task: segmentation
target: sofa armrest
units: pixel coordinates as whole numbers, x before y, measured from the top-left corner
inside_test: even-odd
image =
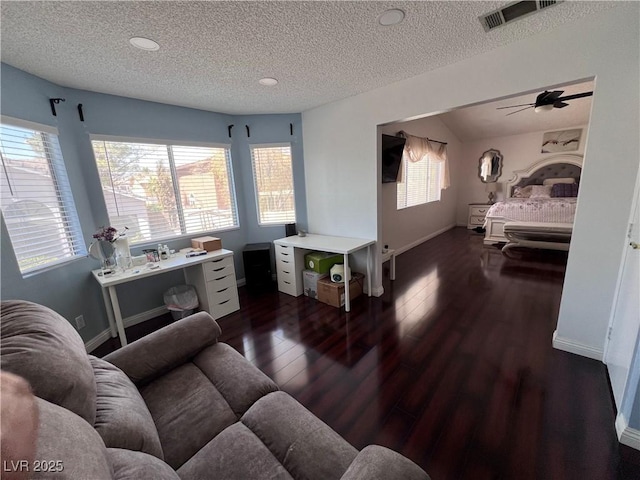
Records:
[[[104,359],[119,368],[136,384],[145,383],[188,361],[206,347],[215,344],[221,332],[220,327],[207,312],[198,312],[150,334],[104,357]]]
[[[429,480],[430,478],[423,470],[410,460],[403,456],[387,448],[376,445],[371,445],[366,447],[359,453],[341,478],[341,480]]]

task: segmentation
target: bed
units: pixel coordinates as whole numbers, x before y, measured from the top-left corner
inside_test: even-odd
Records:
[[[487,213],[485,224],[485,245],[505,244],[503,252],[515,247],[544,248],[563,250],[568,250],[577,203],[577,191],[580,181],[583,157],[577,154],[562,154],[549,157],[534,163],[527,169],[514,172],[513,177],[505,185],[505,200],[492,205]]]

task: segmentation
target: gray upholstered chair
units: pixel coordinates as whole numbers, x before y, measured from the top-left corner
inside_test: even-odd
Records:
[[[66,320],[48,308],[24,301],[2,301],[0,367],[24,378],[31,384],[39,409],[39,424],[36,459],[59,461],[53,472],[34,473],[33,478],[103,479],[319,479],[363,480],[382,479],[429,479],[425,472],[403,456],[380,446],[370,446],[359,452],[274,383],[231,347],[216,340],[222,331],[207,313],[198,313],[151,334],[101,359],[86,354],[82,339]]]

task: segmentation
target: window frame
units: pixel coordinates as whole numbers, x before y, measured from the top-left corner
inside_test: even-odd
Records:
[[[293,151],[291,142],[275,142],[271,143],[249,144],[249,149],[251,161],[251,170],[253,183],[256,208],[256,213],[258,226],[263,227],[268,227],[281,226],[297,222],[297,209],[295,203],[296,195],[293,159]],[[254,159],[254,149],[282,148],[285,147],[289,148],[289,154],[291,162],[291,175],[292,185],[293,207],[293,220],[273,222],[262,222],[261,217],[260,202]]]
[[[175,241],[213,233],[222,233],[241,229],[241,222],[237,199],[237,192],[233,166],[233,161],[230,143],[224,143],[166,139],[122,136],[118,135],[90,134],[91,149],[94,159],[94,164],[99,177],[98,165],[92,142],[133,143],[159,145],[167,147],[173,146],[211,148],[220,148],[226,150],[230,199],[235,213],[235,225],[214,229],[168,236],[161,236],[130,243],[133,247],[142,248],[167,241]],[[176,188],[176,180],[175,163],[169,163],[176,203],[180,203]],[[108,208],[103,194],[104,205],[108,216]],[[183,207],[177,204],[177,210],[181,212]],[[100,180],[101,191],[104,186]],[[181,225],[184,220],[180,220]]]
[[[427,161],[426,171],[425,194],[426,200],[423,202],[415,203],[410,205],[408,204],[409,194],[408,188],[406,187],[409,176],[409,165],[411,162],[404,153],[401,166],[402,170],[402,182],[398,182],[398,184],[402,183],[405,184],[404,190],[404,205],[400,207],[400,189],[397,185],[396,194],[396,210],[402,210],[422,205],[426,205],[441,201],[443,189],[441,183],[442,178],[440,169],[444,168],[443,162],[439,162],[438,169],[436,176],[436,186],[437,198],[429,200],[429,184],[431,180],[431,176],[429,171],[432,167],[434,161],[430,159],[428,154],[423,157],[419,162]]]
[[[2,220],[5,224],[16,263],[23,278],[26,278],[67,265],[78,260],[86,258],[88,253],[76,205],[75,197],[67,171],[67,166],[59,139],[59,132],[57,127],[21,119],[0,114],[0,124],[10,127],[18,128],[32,131],[41,137],[44,149],[43,156],[47,163],[51,177],[51,185],[56,195],[59,208],[64,212],[63,219],[63,229],[66,240],[62,248],[73,252],[68,256],[58,260],[50,261],[39,266],[23,269],[17,256],[13,239],[3,211]],[[53,151],[48,151],[47,146],[52,147]],[[3,171],[7,178],[9,182],[7,172]],[[56,141],[52,146],[51,141]]]

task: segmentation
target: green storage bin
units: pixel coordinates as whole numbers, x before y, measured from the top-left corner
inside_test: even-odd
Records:
[[[324,252],[311,252],[305,256],[305,268],[321,274],[328,274],[332,266],[338,263],[343,263],[343,256],[339,254],[335,254]]]

